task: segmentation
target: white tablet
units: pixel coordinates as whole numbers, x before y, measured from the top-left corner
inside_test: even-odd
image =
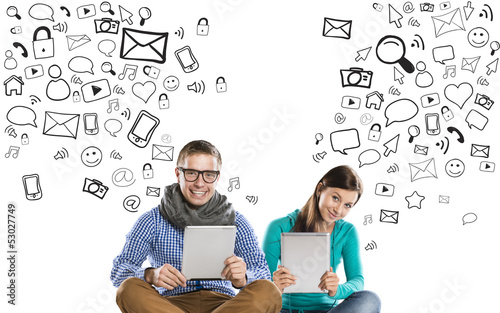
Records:
[[[297,277],[296,284],[285,288],[283,293],[321,293],[326,292],[319,289],[320,279],[325,272],[329,271],[330,267],[330,233],[304,232],[281,233],[281,265],[289,269],[291,274]]]
[[[236,234],[236,226],[187,226],[184,230],[184,237],[182,266],[181,273],[185,276],[187,280],[222,280],[221,274],[225,266],[224,261],[234,254],[234,250]]]

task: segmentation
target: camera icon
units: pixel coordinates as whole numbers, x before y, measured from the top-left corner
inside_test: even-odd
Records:
[[[490,99],[487,95],[479,94],[479,92],[476,96],[474,103],[482,106],[488,110],[491,108],[494,103],[494,101]]]
[[[421,12],[433,12],[434,10],[434,5],[429,3],[422,3],[421,2],[420,7]]]
[[[342,87],[357,87],[370,88],[373,74],[373,72],[369,71],[365,71],[361,68],[351,68],[348,70],[340,70],[341,75],[342,79]]]
[[[85,180],[83,190],[85,192],[92,194],[97,197],[101,199],[103,199],[109,189],[108,187],[103,185],[100,181],[93,179],[85,178]]]
[[[118,32],[119,21],[110,19],[111,18],[104,18],[100,19],[96,19],[94,20],[96,33],[104,33],[117,34]]]

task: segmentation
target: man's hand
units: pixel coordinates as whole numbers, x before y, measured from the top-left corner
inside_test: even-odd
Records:
[[[162,287],[166,289],[171,290],[179,286],[186,287],[186,279],[176,268],[169,264],[165,264],[159,268],[152,268],[146,269],[144,276],[146,281],[150,284],[152,284],[157,287]]]
[[[297,277],[291,274],[288,268],[283,267],[282,265],[278,265],[278,270],[273,273],[273,278],[272,276],[273,281],[280,291],[283,293],[284,289],[285,288],[295,284]]]
[[[333,269],[334,268],[330,267],[330,271],[326,272],[321,278],[318,287],[323,290],[328,290],[328,294],[332,297],[336,295],[337,290],[339,283],[339,279],[336,273],[333,273]]]
[[[246,275],[246,264],[242,258],[233,255],[225,260],[224,264],[226,265],[224,269],[221,274],[222,277],[230,280],[234,287],[239,288],[244,287],[247,283],[245,273]]]

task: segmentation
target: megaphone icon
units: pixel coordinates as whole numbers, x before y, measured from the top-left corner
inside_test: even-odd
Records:
[[[189,84],[187,87],[187,89],[195,92],[196,93],[200,93],[200,91],[203,95],[205,89],[205,85],[203,81],[199,82],[194,81],[190,86]]]
[[[53,26],[53,29],[58,31],[61,32],[66,32],[67,28],[67,25],[64,21],[64,24],[58,23],[58,24]]]

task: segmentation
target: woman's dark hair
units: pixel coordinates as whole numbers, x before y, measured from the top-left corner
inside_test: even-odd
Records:
[[[303,207],[298,215],[293,231],[296,232],[315,232],[319,230],[319,223],[322,219],[319,210],[317,193],[327,187],[334,187],[357,192],[358,196],[356,201],[353,206],[359,201],[363,191],[363,185],[361,179],[353,169],[346,165],[342,165],[333,168],[326,173],[317,184],[313,193]]]

